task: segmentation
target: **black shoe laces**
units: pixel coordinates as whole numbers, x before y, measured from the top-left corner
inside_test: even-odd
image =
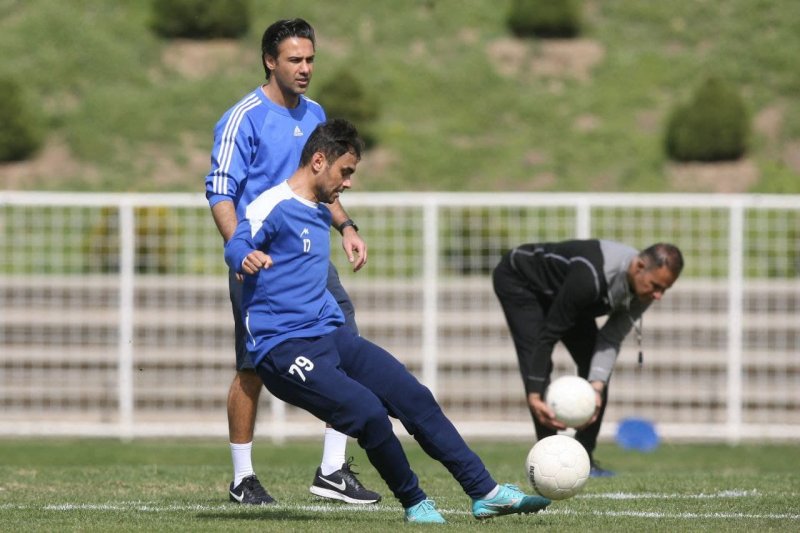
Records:
[[[348,484],[353,486],[357,490],[361,490],[364,488],[355,476],[359,473],[352,470],[351,466],[354,465],[354,459],[351,455],[347,461],[342,467],[341,472],[341,476]]]
[[[254,476],[249,476],[243,480],[243,488],[249,491],[254,496],[266,498],[267,496],[266,490],[263,487],[258,480],[256,476],[252,475]]]

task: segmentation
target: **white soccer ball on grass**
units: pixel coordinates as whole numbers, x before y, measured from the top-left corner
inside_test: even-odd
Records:
[[[540,495],[555,500],[563,500],[573,496],[582,490],[590,474],[590,461],[588,453],[578,441],[571,437],[563,435],[554,435],[538,441],[531,449],[526,460],[526,468],[529,481],[531,485]]]
[[[548,387],[545,393],[545,400],[547,404],[553,411],[557,419],[569,427],[575,428],[583,425],[590,420],[594,413],[596,406],[596,392],[588,381],[578,376],[562,376],[552,382]]]

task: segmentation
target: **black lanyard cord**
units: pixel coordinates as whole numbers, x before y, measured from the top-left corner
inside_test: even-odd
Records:
[[[638,320],[638,326],[636,321],[629,315],[629,318],[632,324],[635,331],[638,349],[638,363],[640,367],[643,365],[642,332],[643,326],[643,316],[640,316]]]

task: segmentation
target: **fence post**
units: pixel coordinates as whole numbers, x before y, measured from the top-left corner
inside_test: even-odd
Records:
[[[744,207],[741,200],[735,200],[731,205],[729,214],[728,271],[728,334],[727,399],[727,438],[730,443],[737,443],[741,440],[743,391],[742,384],[742,345],[743,287],[744,275],[743,271],[744,247]]]
[[[133,203],[123,200],[118,205],[119,215],[120,261],[119,284],[119,328],[118,351],[118,373],[119,435],[121,439],[130,439],[133,435],[133,333],[134,329],[133,320],[135,260],[135,221]]]
[[[576,203],[576,238],[581,239],[591,239],[591,204],[589,200],[582,196]]]
[[[438,375],[438,356],[437,352],[438,338],[438,259],[439,255],[438,234],[438,205],[436,201],[429,198],[424,202],[423,227],[423,277],[422,350],[423,357],[422,366],[422,380],[435,396],[436,392]]]

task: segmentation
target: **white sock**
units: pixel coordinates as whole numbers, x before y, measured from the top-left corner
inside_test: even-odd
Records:
[[[494,489],[481,498],[482,499],[490,499],[494,498],[498,494],[500,487],[499,485],[496,485]]]
[[[253,441],[243,444],[230,443],[231,452],[234,471],[234,475],[233,486],[236,487],[241,483],[242,479],[250,475],[254,475],[251,453],[253,445]]]
[[[324,439],[323,455],[320,467],[323,475],[326,476],[341,469],[345,462],[345,458],[347,439],[347,435],[339,432],[330,427],[326,427]]]

